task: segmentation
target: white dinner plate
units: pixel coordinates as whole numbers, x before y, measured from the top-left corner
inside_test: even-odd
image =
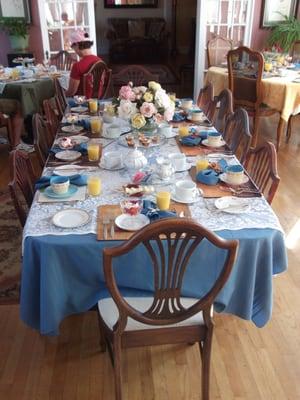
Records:
[[[99,164],[100,168],[110,171],[115,171],[123,169],[124,167],[123,163],[113,167],[109,167],[105,165],[105,164],[102,159]]]
[[[81,157],[81,153],[77,151],[69,150],[64,150],[66,151],[57,152],[55,155],[56,158],[60,160],[67,161],[72,161],[77,159]]]
[[[75,136],[69,136],[67,137],[76,143],[76,145],[78,145],[82,143],[87,143],[89,140],[89,138],[85,136],[79,135]]]
[[[62,165],[57,167],[53,170],[53,174],[60,176],[70,176],[78,174],[80,174],[85,171],[84,170],[83,167],[78,166],[77,168],[76,165]]]
[[[220,142],[219,145],[215,145],[213,146],[208,144],[208,139],[204,139],[201,144],[202,144],[208,147],[216,148],[224,146],[226,143],[222,138]]]
[[[238,214],[247,212],[250,208],[250,204],[247,203],[248,200],[231,196],[227,196],[220,198],[216,199],[215,204],[216,208],[224,212],[234,214]]]
[[[84,128],[82,126],[74,125],[66,125],[68,126],[64,126],[60,129],[64,132],[71,133],[81,132]]]
[[[80,113],[88,111],[88,107],[84,106],[77,106],[73,107],[69,110],[71,110],[71,112],[76,112]]]
[[[243,180],[240,184],[236,185],[232,183],[229,180],[228,182],[227,174],[225,173],[223,173],[219,175],[220,180],[228,184],[229,185],[233,186],[237,186],[248,182],[249,180],[248,176],[244,175],[243,176]]]
[[[184,200],[177,196],[175,192],[171,192],[171,199],[176,202],[184,204],[191,204],[197,202],[200,198],[202,193],[203,193],[201,189],[197,189],[197,191],[195,193],[194,197],[187,201],[188,200]]]
[[[66,209],[58,212],[53,216],[52,221],[55,226],[63,228],[74,228],[82,226],[86,224],[90,221],[90,215],[84,210],[80,209],[76,209],[72,208],[74,209]]]
[[[143,214],[139,214],[136,216],[131,216],[127,214],[120,214],[115,220],[115,224],[120,228],[127,231],[136,231],[142,228],[150,223],[150,221],[148,217]]]

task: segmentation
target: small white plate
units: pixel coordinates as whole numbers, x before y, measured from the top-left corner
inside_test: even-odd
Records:
[[[115,171],[123,169],[124,167],[123,163],[120,165],[118,165],[114,167],[110,168],[104,165],[106,164],[101,160],[100,165],[99,163],[100,168],[111,171]]]
[[[81,157],[81,153],[77,151],[69,150],[64,150],[66,151],[57,152],[55,155],[56,158],[60,160],[67,161],[72,161],[77,159]]]
[[[216,145],[212,146],[208,144],[208,139],[204,139],[201,144],[202,144],[208,147],[214,148],[218,148],[224,146],[226,143],[222,138],[219,144],[220,145]]]
[[[90,221],[90,216],[85,210],[79,209],[66,209],[61,211],[60,211],[53,216],[52,221],[55,226],[62,228],[74,228],[82,226],[86,224]]]
[[[170,139],[175,137],[178,136],[178,130],[174,131],[176,130],[172,130],[172,133],[171,134],[167,136],[163,134],[164,135],[166,139]]]
[[[115,224],[120,228],[127,231],[136,231],[142,228],[150,223],[150,221],[148,217],[143,214],[139,214],[136,216],[131,216],[127,214],[120,214],[115,220]]]
[[[182,199],[176,196],[175,192],[171,192],[171,199],[176,202],[184,204],[191,204],[196,202],[200,199],[201,195],[200,194],[200,190],[202,193],[202,190],[201,189],[197,189],[197,190],[194,197],[188,201]]]
[[[175,170],[175,173],[179,173],[187,171],[191,168],[192,164],[190,163],[186,163],[185,167],[184,168],[179,170]]]
[[[83,143],[87,143],[89,140],[89,138],[85,136],[79,135],[75,136],[69,136],[67,137],[76,143],[76,145]]]
[[[64,132],[71,133],[81,132],[84,128],[81,126],[76,125],[72,126],[73,125],[66,125],[68,126],[64,126],[60,129]]]
[[[77,106],[73,107],[69,110],[71,110],[71,112],[76,112],[80,113],[88,111],[88,107],[82,106]]]
[[[228,184],[229,185],[233,186],[237,186],[248,182],[249,180],[248,176],[244,175],[243,176],[243,181],[239,184],[237,185],[232,183],[228,181],[227,174],[225,173],[223,173],[219,175],[220,180]]]
[[[238,214],[247,212],[250,208],[250,206],[244,199],[231,196],[225,196],[227,197],[218,198],[215,202],[215,206],[220,210],[227,213],[234,214]]]
[[[54,169],[53,172],[55,175],[62,176],[70,176],[78,174],[80,174],[85,170],[80,168],[82,168],[83,167],[78,167],[77,169],[76,165],[61,165]]]

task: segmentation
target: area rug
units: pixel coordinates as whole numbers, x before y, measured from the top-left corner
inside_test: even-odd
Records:
[[[21,267],[21,253],[22,229],[15,211],[9,192],[1,193],[0,191],[0,304],[15,304],[19,302]]]

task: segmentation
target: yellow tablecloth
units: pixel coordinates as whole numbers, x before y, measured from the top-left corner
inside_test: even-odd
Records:
[[[283,120],[288,121],[290,115],[298,113],[300,110],[300,83],[292,82],[293,76],[288,76],[286,77],[278,77],[266,78],[262,80],[262,102],[270,107],[279,111]],[[228,87],[228,73],[227,69],[219,67],[210,67],[207,72],[205,80],[206,83],[212,83],[214,90],[214,95],[218,95],[222,90]]]

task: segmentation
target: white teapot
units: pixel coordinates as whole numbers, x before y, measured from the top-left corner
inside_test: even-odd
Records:
[[[167,179],[173,176],[175,169],[171,161],[166,159],[161,159],[163,160],[158,159],[157,162],[158,166],[157,164],[156,172],[160,179]]]
[[[124,161],[125,165],[127,168],[128,169],[140,169],[147,165],[147,160],[146,158],[141,151],[135,149],[132,151],[128,152],[126,157]]]

